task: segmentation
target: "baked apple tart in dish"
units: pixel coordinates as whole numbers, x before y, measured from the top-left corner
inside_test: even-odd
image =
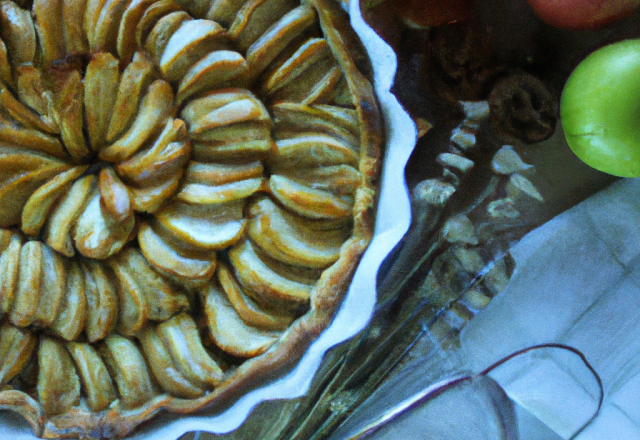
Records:
[[[368,63],[342,9],[332,0],[0,0],[0,408],[19,412],[43,438],[111,438],[125,435],[162,411],[181,413],[228,406],[241,395],[295,364],[309,345],[332,320],[370,237],[381,139],[380,116],[368,75]]]

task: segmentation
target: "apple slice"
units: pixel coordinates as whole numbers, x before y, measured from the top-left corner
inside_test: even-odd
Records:
[[[231,26],[229,32],[234,38],[241,51],[246,52],[250,46],[276,22],[283,14],[289,11],[300,3],[294,0],[253,0],[245,3],[236,16],[235,20]]]
[[[302,133],[315,133],[327,135],[343,142],[356,152],[359,148],[359,131],[357,115],[354,110],[327,105],[309,105],[286,102],[272,105],[271,111],[276,122],[274,126],[274,138],[279,139],[286,139],[295,137]]]
[[[333,230],[322,227],[314,227],[308,219],[303,219],[284,210],[267,197],[262,197],[253,201],[249,207],[248,212],[247,232],[249,237],[267,254],[276,259],[290,264],[319,269],[326,268],[339,258],[341,246],[350,235],[350,229]]]
[[[64,54],[88,53],[89,49],[88,41],[84,30],[84,18],[87,0],[63,0],[62,5],[63,37],[65,49]]]
[[[51,91],[46,89],[44,84],[43,75],[41,70],[32,65],[23,65],[15,68],[16,90],[17,96],[21,102],[32,109],[37,113],[53,127],[57,126],[55,120],[48,114],[50,106]]]
[[[157,334],[155,328],[151,327],[147,327],[138,336],[152,372],[162,389],[172,395],[184,398],[196,398],[204,395],[204,390],[193,384],[177,369],[171,356],[163,344],[162,340]]]
[[[269,188],[270,192],[279,202],[292,211],[302,216],[317,219],[321,219],[342,218],[350,216],[352,209],[352,203],[345,199],[327,191],[311,188],[296,182],[286,177],[279,175],[271,175],[269,182]]]
[[[183,121],[169,118],[162,131],[158,137],[150,147],[140,151],[125,161],[121,162],[116,165],[116,171],[126,179],[139,185],[151,183],[150,180],[158,180],[159,176],[175,172],[178,164],[188,161],[189,144],[185,142],[179,142],[169,147],[176,139],[182,140],[187,132]]]
[[[206,291],[205,301],[205,312],[209,329],[215,344],[224,351],[238,357],[249,358],[264,354],[280,337],[282,333],[260,329],[247,325],[240,317],[223,292],[210,285]]]
[[[127,159],[142,147],[147,140],[172,116],[174,104],[174,96],[170,85],[165,80],[156,80],[149,86],[148,91],[141,103],[136,117],[129,129],[125,132],[123,136],[114,143],[102,150],[99,155],[101,159],[111,162],[119,162]]]
[[[94,46],[93,39],[94,41],[94,35],[99,17],[102,9],[107,0],[87,0],[85,12],[84,17],[84,32],[87,37],[90,47]]]
[[[0,328],[0,384],[3,385],[7,383],[23,370],[29,361],[38,342],[37,338],[30,330],[18,328],[6,322]]]
[[[128,188],[132,201],[134,209],[139,212],[145,212],[152,213],[158,210],[164,202],[178,190],[183,173],[183,170],[179,168],[163,180],[156,183],[150,186],[144,186],[140,188],[132,187]]]
[[[130,215],[123,220],[119,220],[111,214],[101,203],[101,196],[99,190],[94,190],[87,205],[74,224],[73,239],[77,250],[84,256],[95,259],[105,259],[117,253],[127,243],[135,225],[135,217]]]
[[[66,294],[61,303],[60,312],[51,327],[51,331],[58,336],[68,341],[76,340],[85,328],[87,317],[87,302],[85,294],[85,277],[82,269],[76,261],[70,260],[67,266],[67,273]]]
[[[0,105],[7,114],[16,121],[24,126],[33,128],[44,132],[57,134],[58,128],[27,107],[18,100],[13,95],[4,85],[0,84]]]
[[[301,101],[302,104],[311,105],[311,104],[332,102],[336,93],[337,88],[344,76],[342,69],[339,65],[333,65],[322,78],[320,78]]]
[[[352,196],[360,185],[362,181],[362,176],[360,172],[351,166],[347,165],[335,165],[326,167],[310,168],[301,168],[293,169],[283,166],[270,167],[273,174],[282,174],[293,181],[311,188],[327,191],[340,196],[348,195]]]
[[[156,330],[177,368],[189,381],[198,386],[209,389],[218,385],[224,379],[224,374],[220,368],[207,352],[202,344],[197,326],[192,318],[186,314],[181,314],[159,325]]]
[[[105,208],[107,214],[116,222],[123,222],[131,216],[132,212],[132,206],[130,197],[127,188],[113,170],[112,168],[103,168],[99,174],[98,186],[99,190],[101,206]]]
[[[186,11],[176,11],[162,17],[154,26],[150,32],[144,44],[144,47],[146,51],[156,63],[159,63],[162,55],[170,38],[185,21],[192,20],[192,18]]]
[[[35,19],[35,27],[38,35],[39,45],[42,52],[42,61],[46,67],[50,66],[52,62],[61,58],[64,53],[64,39],[60,38],[63,34],[63,29],[62,10],[63,0],[34,0],[32,8],[32,14]]]
[[[156,214],[156,218],[163,227],[179,241],[183,241],[197,249],[212,250],[218,250],[226,248],[236,242],[241,236],[244,230],[243,209],[243,202],[234,201],[227,204],[201,205],[194,205],[177,202],[172,203]]]
[[[246,4],[246,0],[211,0],[209,9],[206,14],[206,18],[221,24],[226,28],[230,27],[237,15],[240,9]]]
[[[269,134],[270,130],[268,126],[259,127],[262,133],[257,134],[264,140],[232,141],[228,142],[222,141],[207,142],[197,141],[192,144],[192,156],[193,160],[201,162],[240,161],[250,161],[264,158],[275,151],[275,143],[269,139]]]
[[[13,305],[10,314],[10,319],[13,324],[20,327],[25,327],[31,325],[34,321],[38,306],[41,290],[43,258],[43,244],[38,241],[29,241],[23,245],[20,251],[20,262],[18,283]]]
[[[334,137],[317,133],[303,133],[295,137],[276,141],[277,149],[277,156],[274,157],[274,161],[278,166],[293,169],[321,166],[347,164],[356,167],[358,166],[359,158],[357,152],[353,149],[351,145],[345,143]]]
[[[138,24],[146,10],[158,0],[132,0],[123,14],[118,31],[117,44],[117,52],[121,61],[122,65],[128,65],[138,48],[134,38]]]
[[[11,238],[6,248],[2,252],[0,259],[0,312],[7,313],[11,310],[17,290],[19,277],[20,259],[22,244],[22,240],[19,234],[15,233],[11,233]]]
[[[309,301],[314,285],[296,281],[272,270],[258,255],[249,241],[245,240],[234,246],[229,252],[229,258],[234,268],[237,277],[243,287],[257,294],[264,303],[277,307],[292,305],[298,306],[305,304]]]
[[[9,1],[2,1],[0,4],[0,35],[2,39],[7,45],[10,58],[12,59],[15,66],[34,62],[36,51],[36,34],[34,24],[31,16],[30,11],[20,8],[16,3]]]
[[[289,316],[277,315],[263,310],[248,296],[244,292],[242,287],[236,279],[231,268],[225,263],[220,263],[217,270],[217,277],[229,300],[235,310],[240,317],[247,325],[267,330],[283,330],[289,327],[294,319]]]
[[[107,275],[100,264],[89,260],[84,260],[83,265],[85,277],[85,294],[87,302],[87,310],[86,333],[88,342],[92,343],[105,338],[109,334],[116,323],[119,311],[118,301],[116,288],[112,283],[110,275]]]
[[[152,264],[168,274],[193,280],[209,280],[215,271],[216,263],[216,258],[215,253],[211,253],[208,259],[194,258],[184,255],[172,246],[149,225],[145,222],[140,228],[138,235],[138,239],[141,251],[147,260]]]
[[[0,39],[0,80],[11,87],[13,86],[13,80],[11,70],[11,62],[10,64],[7,48],[4,42]]]
[[[0,226],[6,227],[20,224],[22,211],[29,198],[43,183],[57,175],[71,168],[66,165],[58,165],[56,166],[50,166],[16,176],[11,180],[0,187]]]
[[[225,50],[218,50],[210,53],[192,66],[181,80],[178,89],[177,100],[180,104],[192,96],[204,91],[219,88],[233,80],[242,78],[249,71],[244,57],[237,52]]]
[[[52,416],[65,413],[80,403],[80,380],[75,369],[73,361],[63,343],[47,337],[41,337],[38,352],[38,377],[37,388],[38,400],[45,414]]]
[[[183,201],[194,204],[216,204],[225,203],[246,198],[262,189],[264,180],[261,178],[252,178],[220,185],[208,185],[196,183],[191,183],[184,185],[180,192],[175,196],[177,200]]]
[[[115,381],[123,408],[128,409],[137,408],[152,399],[156,394],[144,357],[134,342],[122,336],[111,334],[105,338],[104,343],[100,348],[100,353],[111,373],[111,376]]]
[[[69,232],[72,226],[88,202],[91,191],[95,188],[96,182],[94,176],[89,175],[75,182],[69,191],[54,209],[45,228],[44,239],[52,248],[65,255],[71,258],[75,253]]]
[[[112,142],[128,128],[133,121],[141,98],[152,82],[155,76],[153,63],[141,52],[137,52],[134,56],[132,62],[128,64],[122,75],[114,105],[114,109],[111,118],[106,138],[107,142]]]
[[[68,192],[72,185],[73,181],[83,174],[89,166],[79,166],[57,175],[47,183],[39,187],[28,199],[22,211],[22,215],[21,228],[26,235],[37,236],[45,222],[49,213],[58,199]]]
[[[153,28],[161,18],[172,13],[182,11],[182,9],[176,1],[172,0],[159,0],[148,8],[144,13],[136,27],[135,38],[138,48],[143,48],[146,42],[148,36]]]
[[[312,38],[305,42],[290,58],[274,71],[270,73],[265,82],[262,90],[263,94],[270,95],[293,81],[312,66],[319,62],[330,58],[331,54],[330,49],[325,39],[321,38]]]
[[[216,50],[223,49],[228,38],[226,30],[217,23],[209,20],[191,20],[183,23],[171,37],[168,42],[160,60],[160,68],[167,78],[171,81],[177,81],[184,77],[187,71],[199,60],[209,53]]]
[[[82,383],[82,387],[85,393],[88,406],[94,411],[101,411],[107,409],[112,402],[117,398],[115,388],[106,366],[95,349],[91,345],[86,343],[71,342],[67,344],[67,348],[75,364]]]
[[[203,163],[191,161],[187,168],[185,178],[185,183],[198,183],[210,185],[222,185],[228,183],[254,178],[261,177],[264,171],[261,161],[254,161],[246,163]]]
[[[99,151],[106,143],[106,137],[113,110],[120,80],[119,61],[109,53],[99,53],[94,55],[87,67],[84,82],[84,93],[85,119],[91,146],[94,151]]]
[[[133,248],[128,248],[119,253],[117,257],[138,282],[140,287],[144,293],[149,309],[149,319],[156,321],[165,321],[173,316],[182,312],[187,309],[189,305],[188,298],[152,268],[139,251]]]
[[[247,64],[249,65],[252,78],[257,78],[276,58],[293,40],[316,22],[316,14],[314,9],[307,5],[301,5],[283,16],[251,45],[247,51]]]
[[[75,158],[86,158],[91,152],[85,139],[84,131],[84,86],[80,72],[74,70],[69,73],[65,79],[62,88],[57,97],[58,114],[60,115],[60,128],[62,140],[68,152]]]
[[[45,328],[52,326],[61,312],[64,313],[65,300],[64,299],[68,288],[73,287],[67,284],[67,269],[63,257],[59,254],[53,251],[47,246],[43,246],[43,259],[41,279],[41,293],[35,318],[33,324],[40,327]]]
[[[131,0],[107,0],[102,7],[99,13],[95,28],[89,36],[90,48],[92,52],[108,52],[115,53],[116,49],[118,32],[122,17],[124,12]]]
[[[148,320],[150,307],[148,299],[139,283],[144,281],[137,278],[134,275],[118,256],[107,261],[115,276],[116,283],[119,301],[119,314],[117,327],[119,332],[124,335],[133,335],[144,327]]]

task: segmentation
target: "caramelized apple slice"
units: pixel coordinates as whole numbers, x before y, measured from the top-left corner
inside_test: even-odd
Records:
[[[64,48],[63,29],[62,10],[63,0],[34,0],[32,8],[32,14],[35,19],[35,26],[38,36],[39,44],[42,54],[42,60],[46,68],[53,63],[52,62],[61,58],[64,53]]]
[[[87,315],[86,330],[87,340],[92,343],[105,338],[115,325],[118,317],[119,310],[117,292],[115,287],[112,283],[110,275],[107,275],[100,264],[86,259],[83,265],[85,277],[85,294],[87,302]]]
[[[238,282],[230,267],[225,263],[220,263],[217,270],[217,277],[229,300],[235,310],[242,320],[249,326],[261,328],[267,330],[284,330],[290,325],[293,319],[291,317],[272,314],[265,311],[258,307],[244,292],[242,287]]]
[[[248,72],[248,68],[244,58],[237,52],[225,50],[219,50],[212,52],[193,65],[186,73],[182,79],[178,88],[177,99],[179,103],[183,102],[192,96],[207,90],[211,90],[242,76]]]
[[[81,175],[89,166],[78,166],[58,175],[35,191],[29,198],[22,211],[22,218],[21,227],[25,234],[33,236],[37,236],[45,222],[48,214],[54,204],[63,194],[68,193],[73,181]]]
[[[354,166],[358,166],[359,157],[351,146],[342,142],[334,137],[316,133],[305,133],[297,136],[276,141],[278,154],[274,158],[278,166],[293,169],[305,167],[323,166],[345,164]]]
[[[240,317],[229,301],[221,291],[210,285],[206,291],[205,302],[205,312],[209,329],[216,344],[224,351],[238,357],[248,358],[257,356],[267,351],[280,338],[280,333],[260,329],[247,325]]]
[[[152,82],[154,78],[154,67],[152,62],[141,52],[137,52],[134,56],[133,60],[124,71],[119,85],[116,99],[107,134],[107,141],[112,142],[128,128],[133,121],[141,98]]]
[[[138,48],[134,38],[138,24],[147,9],[158,1],[156,0],[132,0],[123,14],[118,31],[117,44],[117,51],[122,64],[127,65],[131,60]]]
[[[266,196],[255,200],[249,207],[248,214],[247,232],[250,238],[266,253],[274,258],[293,265],[299,265],[311,268],[325,268],[336,261],[339,257],[341,246],[350,235],[350,229],[336,230],[325,229],[322,225],[314,227],[312,221],[299,217],[288,212],[279,207]]]
[[[261,161],[255,161],[244,163],[203,163],[192,161],[187,167],[185,179],[185,183],[198,183],[208,185],[222,185],[228,183],[254,178],[261,177],[264,171]]]
[[[8,382],[21,372],[29,361],[38,341],[36,336],[29,330],[18,328],[6,322],[0,328],[0,384],[4,384]]]
[[[99,53],[94,55],[87,67],[84,82],[84,100],[86,124],[92,149],[97,152],[105,145],[107,132],[113,111],[120,79],[119,64],[118,60],[109,53]]]
[[[150,320],[159,321],[164,321],[181,312],[188,308],[189,304],[187,297],[174,287],[151,267],[139,251],[133,248],[127,248],[120,253],[117,257],[138,282],[142,290],[149,308],[148,316]]]
[[[100,171],[98,185],[101,205],[106,209],[108,216],[112,217],[115,222],[123,222],[131,216],[132,212],[132,206],[130,197],[127,188],[113,170],[112,168],[105,168]]]
[[[243,201],[224,204],[206,205],[194,205],[177,202],[172,203],[156,214],[157,220],[167,231],[178,239],[192,245],[195,249],[214,250],[223,249],[236,242],[244,232],[244,224],[242,212],[243,208]]]
[[[61,136],[65,146],[70,154],[76,158],[86,158],[91,152],[86,142],[83,129],[84,125],[84,95],[85,91],[80,72],[74,70],[67,75],[61,91],[58,96],[58,112],[60,115],[60,122]]]
[[[193,160],[201,162],[236,161],[248,161],[265,158],[275,150],[275,143],[269,139],[269,126],[261,126],[259,136],[263,140],[233,141],[227,142],[223,141],[203,142],[194,142],[192,148],[192,156]]]
[[[165,80],[156,80],[149,86],[147,94],[144,96],[136,117],[133,123],[120,139],[100,152],[100,158],[107,161],[116,162],[125,160],[139,150],[143,145],[166,121],[170,117],[173,110],[173,104],[174,96],[170,85]]]
[[[13,324],[20,327],[25,327],[31,325],[34,321],[41,293],[41,289],[43,258],[43,243],[36,241],[29,241],[23,245],[20,251],[20,262],[18,283],[13,305],[10,315],[10,319]]]
[[[52,124],[30,109],[13,96],[13,95],[4,85],[0,84],[0,107],[12,118],[24,126],[33,128],[44,132],[56,134],[59,128]]]
[[[162,55],[160,62],[160,67],[167,78],[171,81],[178,81],[183,77],[192,65],[203,57],[208,53],[217,49],[221,49],[226,39],[226,31],[218,24],[209,20],[191,20],[183,23],[171,37]]]
[[[199,257],[189,257],[182,254],[172,246],[155,231],[152,227],[145,223],[140,228],[138,235],[138,239],[142,253],[149,262],[160,269],[172,275],[185,278],[192,280],[207,280],[213,275],[216,265],[216,260],[215,253],[211,253],[207,259],[203,259]]]
[[[242,286],[256,293],[265,303],[277,306],[281,303],[302,305],[308,302],[313,288],[312,284],[296,281],[272,270],[258,255],[249,241],[245,240],[232,248],[229,252],[229,258],[235,270],[236,275]]]
[[[22,240],[19,234],[15,233],[10,233],[10,240],[0,257],[0,312],[5,313],[9,312],[12,307],[17,289],[19,277],[20,259],[22,244]],[[3,231],[3,236],[7,233]]]
[[[192,19],[192,17],[187,13],[183,11],[176,11],[162,17],[155,25],[149,34],[144,44],[145,49],[156,63],[159,63],[162,55],[171,37],[184,22]]]
[[[189,315],[181,314],[159,325],[156,330],[166,348],[170,354],[177,368],[190,382],[204,388],[211,388],[217,386],[222,380],[224,375],[221,369],[206,351],[202,344],[198,330],[194,321]]]
[[[126,244],[135,225],[135,216],[129,216],[120,221],[114,216],[109,211],[101,202],[101,192],[94,189],[84,210],[78,218],[74,226],[73,239],[77,250],[86,257],[97,259],[105,259],[117,253]]]
[[[7,48],[4,42],[0,39],[0,81],[1,81],[10,86],[13,86],[13,82],[11,70],[11,65],[9,60]]]
[[[347,217],[351,214],[352,208],[352,204],[348,201],[327,191],[310,188],[285,177],[277,175],[271,175],[269,182],[269,188],[270,192],[279,202],[292,211],[302,216],[317,219],[326,219]]]
[[[0,35],[2,39],[7,45],[10,57],[13,61],[14,66],[33,62],[36,54],[36,34],[30,11],[21,8],[13,2],[9,1],[2,1],[0,4]]]
[[[209,9],[206,14],[206,19],[212,20],[221,24],[227,28],[231,25],[236,17],[238,12],[244,5],[247,1],[229,0],[211,0]]]
[[[128,181],[141,185],[152,183],[152,181],[176,171],[178,167],[182,167],[188,158],[190,149],[188,143],[182,142],[172,144],[174,140],[183,138],[186,133],[184,122],[178,119],[168,119],[161,133],[152,145],[148,148],[140,151],[125,161],[116,165],[115,170]]]
[[[43,261],[42,266],[41,292],[37,311],[33,324],[45,328],[50,327],[57,319],[59,313],[65,313],[64,309],[65,305],[65,295],[69,287],[67,283],[67,270],[63,257],[53,251],[47,246],[42,246]]]
[[[88,406],[94,411],[101,411],[106,409],[116,398],[116,392],[108,371],[98,353],[90,344],[84,343],[71,342],[67,344],[67,348],[74,361],[82,383],[82,387],[86,396]]]
[[[124,337],[115,334],[111,334],[105,338],[104,343],[100,348],[100,353],[105,361],[117,386],[118,391],[121,398],[122,406],[126,409],[130,409],[138,407],[152,399],[156,394],[144,357],[134,342]]]
[[[180,185],[180,181],[183,175],[183,170],[180,168],[168,176],[150,186],[144,186],[139,188],[133,187],[128,188],[132,201],[134,209],[139,212],[145,212],[152,213],[158,210],[164,202],[176,192]]]
[[[122,17],[125,10],[131,0],[106,0],[100,11],[95,27],[89,37],[90,48],[92,52],[110,52],[115,53],[116,49],[118,32]]]
[[[236,43],[241,50],[245,51],[285,13],[289,11],[295,7],[297,2],[293,0],[251,0],[244,5],[237,15],[229,31],[236,41]]]
[[[149,34],[153,28],[161,18],[171,13],[182,11],[180,6],[175,0],[158,0],[146,10],[137,25],[135,33],[135,40],[139,48],[143,48]]]
[[[330,192],[339,196],[353,196],[362,181],[362,174],[350,165],[337,165],[313,168],[302,168],[292,169],[282,166],[277,165],[270,168],[273,174],[282,174],[297,183],[316,189]]]
[[[149,313],[149,301],[140,285],[144,280],[137,279],[134,275],[122,261],[117,256],[107,261],[115,276],[119,302],[118,330],[121,334],[128,335],[133,335],[145,325],[148,319]]]
[[[38,399],[45,413],[51,415],[64,414],[80,402],[80,382],[72,359],[62,343],[47,337],[41,337],[38,352],[38,380],[37,389]]]
[[[85,278],[82,270],[76,261],[71,260],[67,266],[67,286],[65,295],[60,308],[60,312],[52,326],[51,330],[57,335],[62,338],[69,341],[77,339],[85,327],[87,316],[87,302],[85,294]]]
[[[184,398],[196,398],[204,395],[204,390],[193,384],[177,369],[171,356],[153,327],[147,327],[138,336],[140,340],[145,356],[149,363],[152,372],[162,389],[172,395]]]
[[[276,122],[274,129],[274,136],[278,139],[283,139],[295,137],[296,133],[304,133],[313,132],[327,135],[338,139],[355,151],[358,151],[359,135],[358,118],[355,110],[327,105],[311,105],[286,102],[273,105],[270,109]]]
[[[87,0],[64,0],[62,8],[63,31],[63,35],[65,47],[65,54],[87,53],[89,49],[88,43],[84,29],[84,18]]]
[[[287,13],[256,41],[251,46],[247,51],[247,62],[250,67],[251,74],[253,78],[257,78],[262,71],[282,52],[291,41],[316,22],[316,14],[313,8],[307,5],[302,5]]]

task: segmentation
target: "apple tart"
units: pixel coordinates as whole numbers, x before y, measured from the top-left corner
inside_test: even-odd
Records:
[[[381,132],[380,117],[370,82],[367,60],[344,12],[331,0],[0,0],[0,409],[15,411],[27,419],[38,436],[46,438],[110,438],[123,436],[162,411],[182,413],[223,409],[247,391],[295,364],[315,337],[329,324],[371,235]]]

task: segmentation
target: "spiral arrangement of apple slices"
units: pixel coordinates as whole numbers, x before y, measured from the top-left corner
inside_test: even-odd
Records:
[[[372,203],[377,143],[375,99],[335,27],[341,11],[322,0],[4,0],[0,2],[0,406],[18,411],[31,422],[37,434],[53,437],[101,432],[122,435],[162,408],[182,411],[199,408],[254,373],[284,361],[247,361],[269,352],[281,357],[304,334],[290,326],[309,314],[320,325],[332,311],[367,240],[365,215]]]

